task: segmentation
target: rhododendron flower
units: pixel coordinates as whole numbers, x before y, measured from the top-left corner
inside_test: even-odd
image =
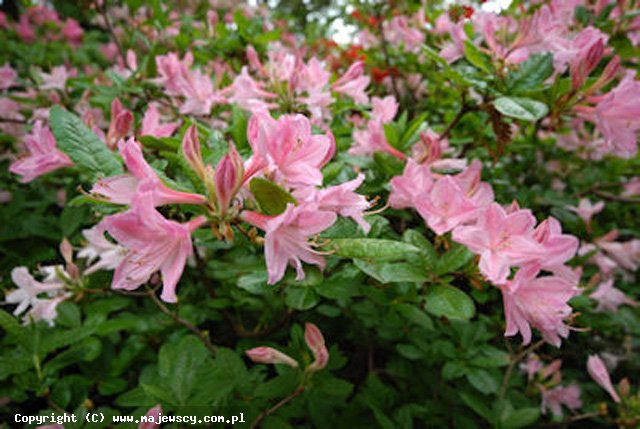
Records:
[[[596,383],[600,385],[611,397],[616,402],[620,402],[621,400],[618,394],[612,384],[609,373],[602,359],[597,355],[590,355],[587,361],[587,369],[589,374]]]
[[[541,411],[544,415],[549,410],[556,416],[560,417],[563,415],[562,404],[572,411],[582,407],[582,402],[580,399],[580,387],[575,384],[567,386],[557,386],[551,389],[541,388],[542,401],[541,406]]]
[[[371,116],[373,120],[377,120],[383,123],[387,123],[391,122],[397,113],[399,105],[397,101],[394,96],[388,96],[383,98],[373,97],[371,102],[372,106]]]
[[[10,88],[16,84],[15,80],[17,77],[17,73],[11,66],[8,62],[3,65],[5,66],[0,67],[0,90],[5,90]]]
[[[326,347],[324,338],[319,328],[314,323],[305,323],[305,341],[310,350],[311,350],[315,360],[308,368],[313,371],[319,370],[325,367],[329,359],[329,353]]]
[[[389,202],[390,206],[397,209],[401,209],[409,207],[414,207],[416,203],[416,199],[429,192],[435,179],[428,164],[421,164],[410,158],[408,160],[402,175],[393,177],[390,182],[391,186],[391,192],[389,198]]]
[[[246,110],[255,114],[267,111],[275,106],[270,100],[276,99],[277,95],[267,91],[263,87],[263,85],[256,81],[250,76],[246,67],[243,67],[240,74],[236,76],[231,86],[223,90],[224,94],[229,94],[228,101],[237,105]]]
[[[367,104],[369,99],[365,91],[370,82],[370,78],[363,75],[364,71],[364,62],[358,61],[351,65],[345,74],[338,79],[331,85],[331,89],[336,92],[344,94],[350,97],[358,104]]]
[[[206,200],[204,196],[197,194],[176,191],[165,186],[150,165],[144,159],[140,145],[133,138],[126,141],[121,141],[119,148],[121,154],[130,173],[108,177],[97,182],[90,192],[103,196],[113,203],[118,204],[130,204],[141,183],[152,183],[154,187],[153,207],[168,204],[203,204]]]
[[[139,135],[143,136],[148,135],[160,138],[164,137],[168,137],[172,135],[180,124],[176,122],[172,123],[168,123],[160,124],[160,115],[155,103],[151,103],[144,116],[142,122],[142,128]]]
[[[395,16],[389,21],[385,21],[384,26],[384,33],[387,41],[395,46],[403,46],[405,51],[417,53],[424,39],[424,35],[418,30],[409,26],[409,19],[405,16]]]
[[[99,270],[113,270],[118,267],[126,255],[126,249],[119,245],[109,241],[104,237],[105,228],[104,221],[91,228],[83,230],[82,233],[87,242],[85,246],[79,251],[77,256],[80,258],[86,258],[87,263],[91,264],[99,258],[97,262],[85,269],[84,274],[88,275]]]
[[[372,101],[373,110],[366,129],[354,131],[353,136],[355,144],[348,152],[353,155],[359,155],[372,154],[378,151],[386,152],[400,159],[405,159],[406,155],[388,143],[384,130],[384,124],[390,122],[396,114],[398,105],[394,97],[389,96],[382,99],[373,96]]]
[[[333,156],[335,149],[335,142],[331,133],[311,135],[311,125],[308,119],[302,115],[284,115],[275,120],[268,114],[256,114],[250,119],[247,132],[249,142],[253,150],[254,154],[248,165],[247,170],[253,172],[259,169],[266,169],[265,174],[274,178],[277,182],[284,182],[292,186],[318,185],[322,184],[322,174],[320,170]]]
[[[550,217],[538,225],[532,234],[532,238],[542,245],[545,248],[543,256],[539,258],[539,262],[543,268],[553,270],[553,268],[560,266],[573,257],[578,249],[579,243],[578,239],[572,235],[562,234],[561,225],[559,221],[552,217]]]
[[[324,258],[317,252],[312,249],[307,237],[320,233],[330,227],[336,220],[336,214],[331,212],[318,210],[314,205],[304,205],[296,206],[288,204],[286,210],[280,215],[271,217],[248,211],[242,213],[242,218],[249,223],[265,231],[265,255],[267,267],[269,284],[275,284],[284,276],[287,265],[292,265],[296,270],[297,274],[296,279],[301,280],[306,277],[302,267],[302,261],[317,265],[323,270],[325,263]]]
[[[638,303],[629,298],[620,290],[614,287],[614,279],[610,279],[601,283],[596,290],[596,291],[589,295],[589,297],[597,302],[597,306],[596,311],[609,311],[616,312],[620,305],[638,306]]]
[[[114,150],[120,140],[124,138],[129,134],[134,117],[132,112],[124,108],[118,98],[114,98],[111,104],[111,119],[105,142],[109,149]]]
[[[297,368],[298,366],[298,362],[284,353],[270,347],[265,347],[264,346],[250,349],[245,352],[252,361],[257,363],[272,364],[282,364]]]
[[[66,40],[70,42],[72,45],[77,46],[82,42],[83,32],[82,28],[77,21],[72,18],[67,18],[64,26],[61,30],[62,35],[64,36]]]
[[[23,183],[27,183],[44,174],[65,167],[71,166],[74,164],[68,156],[57,148],[55,139],[49,128],[45,126],[38,120],[34,125],[31,134],[24,137],[24,144],[29,152],[29,155],[10,164],[9,171],[20,176]]]
[[[537,263],[520,268],[513,279],[500,287],[502,292],[506,322],[505,336],[512,336],[520,332],[523,338],[523,345],[529,344],[532,336],[531,327],[538,329],[542,334],[545,341],[557,347],[561,345],[561,338],[567,338],[569,334],[569,327],[564,324],[564,320],[571,315],[572,310],[567,302],[580,292],[575,283],[559,276],[549,276],[537,277],[540,271],[540,267]]]
[[[23,42],[27,43],[34,42],[36,38],[35,32],[33,28],[29,22],[28,15],[22,14],[15,28],[16,32]]]
[[[586,198],[581,198],[577,207],[575,206],[567,206],[568,209],[574,212],[583,220],[585,224],[590,225],[592,216],[602,211],[604,207],[604,202],[600,201],[593,205],[590,200]]]
[[[161,405],[156,405],[148,410],[145,416],[147,421],[139,423],[138,429],[155,429],[161,427],[160,421],[160,417],[163,411]]]
[[[71,76],[68,70],[65,66],[56,66],[51,69],[51,73],[46,73],[42,72],[40,76],[43,82],[40,86],[40,90],[52,90],[57,89],[63,91],[65,90],[67,80],[71,77]]]
[[[244,181],[244,169],[243,160],[232,143],[230,143],[228,152],[218,163],[215,168],[214,175],[216,202],[220,216],[225,215],[233,198],[240,189]]]
[[[496,284],[504,284],[509,276],[509,268],[520,263],[529,262],[543,255],[544,248],[531,237],[536,219],[529,210],[520,209],[508,214],[499,204],[493,203],[479,214],[477,224],[472,226],[460,226],[453,230],[452,240],[465,245],[473,252],[480,255],[480,271],[492,282]]]
[[[127,249],[127,255],[115,271],[112,283],[112,289],[134,290],[149,280],[152,274],[158,271],[162,273],[163,285],[161,299],[167,302],[178,302],[175,290],[184,268],[187,259],[192,253],[191,233],[204,224],[206,220],[205,216],[200,216],[184,224],[165,219],[154,207],[156,196],[155,190],[150,183],[145,183],[139,188],[132,201],[129,211],[109,216],[103,220],[104,227],[119,243]]]
[[[438,54],[450,64],[456,61],[464,56],[464,41],[467,40],[467,36],[464,30],[464,22],[460,22],[451,26],[449,31],[452,39],[452,42],[445,44]],[[447,14],[443,14],[442,16],[447,16]]]

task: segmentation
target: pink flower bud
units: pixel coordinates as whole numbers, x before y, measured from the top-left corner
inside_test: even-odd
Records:
[[[112,103],[111,108],[111,120],[106,140],[107,146],[113,150],[115,149],[119,140],[127,136],[131,127],[134,118],[132,113],[128,110],[124,109],[119,99],[115,98]]]
[[[145,422],[139,424],[138,429],[155,429],[161,427],[160,425],[159,418],[162,412],[162,409],[160,405],[156,405],[156,406],[148,410],[145,416],[148,420],[153,419],[153,422]]]
[[[589,87],[589,92],[593,93],[606,85],[614,79],[617,75],[620,69],[620,57],[616,54],[605,67],[601,75],[594,84],[590,89]]]
[[[289,356],[277,350],[270,347],[258,347],[246,351],[247,356],[254,362],[258,363],[273,364],[284,364],[296,368],[298,367],[298,362]]]
[[[258,53],[252,45],[248,45],[246,53],[249,63],[254,69],[258,71],[264,76],[268,76],[268,72],[264,68],[262,64],[259,59]]]
[[[613,386],[608,372],[602,359],[598,355],[593,355],[588,357],[587,365],[587,369],[590,376],[605,390],[606,390],[615,402],[620,402],[620,398]]]
[[[338,79],[333,83],[332,87],[339,87],[345,84],[362,76],[364,71],[364,61],[358,61],[353,63],[345,73],[345,74]]]
[[[305,323],[305,341],[315,357],[315,361],[309,366],[309,369],[314,370],[319,370],[325,367],[329,358],[329,354],[325,344],[324,338],[321,332],[317,326],[311,323]]]
[[[196,125],[192,125],[187,130],[184,135],[182,142],[182,151],[185,158],[196,174],[202,179],[204,178],[205,169],[201,154],[200,147]]]
[[[243,161],[233,144],[229,144],[229,153],[220,160],[215,170],[215,184],[218,207],[221,215],[225,214],[228,208],[230,202],[233,197],[242,184],[243,180],[244,170]]]

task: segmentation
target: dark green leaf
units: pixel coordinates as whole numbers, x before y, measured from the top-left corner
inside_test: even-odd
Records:
[[[260,178],[255,178],[251,180],[249,187],[251,192],[256,199],[261,210],[268,215],[277,215],[284,212],[288,203],[296,204],[296,201],[291,194],[276,184],[266,179]]]
[[[546,116],[548,112],[548,108],[545,104],[538,101],[526,98],[516,97],[499,97],[493,101],[494,107],[503,115],[528,121],[535,121]]]
[[[471,298],[461,290],[451,286],[445,285],[435,285],[428,289],[426,305],[426,310],[432,314],[438,317],[444,316],[450,319],[456,319],[467,320],[474,316],[475,312],[475,306]]]

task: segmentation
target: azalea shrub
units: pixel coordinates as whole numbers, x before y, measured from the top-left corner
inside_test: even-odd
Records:
[[[0,280],[4,291],[0,313],[0,413],[4,427],[22,426],[16,417],[73,413],[79,420],[55,427],[139,427],[134,423],[114,423],[114,416],[243,416],[237,426],[270,428],[311,427],[451,428],[598,427],[634,428],[640,426],[640,319],[638,279],[640,260],[640,160],[637,151],[640,122],[640,17],[637,0],[479,2],[399,1],[281,4],[204,1],[97,1],[85,2],[2,3],[0,15],[0,138],[2,145],[0,199]]]

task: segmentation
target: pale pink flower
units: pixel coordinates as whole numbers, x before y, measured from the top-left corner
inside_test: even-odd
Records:
[[[250,349],[245,352],[252,361],[257,363],[272,364],[282,364],[297,368],[299,364],[297,361],[284,353],[270,347],[265,347],[264,346]]]
[[[376,152],[386,152],[394,156],[399,159],[405,159],[406,155],[388,143],[384,130],[383,123],[378,120],[371,120],[368,124],[366,129],[360,130],[354,130],[353,137],[355,144],[349,150],[349,154],[354,155],[365,155],[372,154]]]
[[[85,269],[84,274],[88,275],[100,270],[113,270],[118,267],[125,257],[127,252],[125,248],[106,239],[104,235],[105,229],[104,221],[91,228],[83,230],[82,233],[86,241],[85,246],[78,252],[77,257],[86,259],[87,264],[93,264]]]
[[[57,148],[55,139],[49,128],[45,126],[38,120],[34,125],[31,133],[24,138],[24,144],[29,152],[29,155],[10,164],[9,171],[13,173],[21,176],[21,182],[25,183],[29,182],[42,175],[64,167],[72,166],[74,164],[68,156]]]
[[[451,42],[445,44],[440,51],[440,56],[446,60],[450,64],[456,61],[464,56],[464,41],[467,40],[467,36],[464,30],[464,22],[463,21],[451,26],[449,30],[452,40]],[[442,15],[449,17],[446,13]]]
[[[139,423],[138,429],[155,429],[161,427],[160,420],[160,416],[163,410],[159,404],[148,410],[144,417],[144,422]]]
[[[596,239],[594,242],[599,248],[605,251],[607,255],[614,260],[616,264],[622,268],[632,272],[638,269],[640,262],[640,239],[633,239],[625,242],[615,241],[619,234],[617,230],[613,230],[605,235]]]
[[[187,258],[193,253],[191,238],[191,233],[208,221],[204,216],[200,216],[184,224],[165,219],[154,207],[156,194],[152,184],[146,183],[139,188],[132,201],[129,211],[109,216],[103,220],[105,230],[129,251],[121,264],[116,268],[112,282],[112,289],[134,290],[149,280],[152,274],[158,271],[162,273],[163,285],[161,299],[167,302],[177,302],[176,287],[182,275]]]
[[[104,197],[114,204],[130,204],[141,183],[154,183],[153,202],[153,207],[168,204],[203,204],[206,200],[204,196],[197,194],[176,191],[164,185],[154,170],[144,159],[140,145],[133,138],[126,141],[120,141],[119,150],[130,173],[100,179],[93,187],[91,192]]]
[[[373,97],[371,102],[372,106],[371,116],[372,120],[376,120],[383,123],[387,123],[391,122],[397,113],[399,105],[394,96],[391,95],[383,98]]]
[[[19,304],[13,312],[16,317],[25,312],[29,307],[34,306],[41,301],[40,295],[45,294],[49,297],[54,296],[64,289],[64,283],[60,282],[45,283],[35,280],[26,267],[22,266],[13,268],[11,276],[13,282],[19,288],[9,292],[6,296],[6,302],[10,304]]]
[[[32,322],[45,321],[50,326],[54,326],[54,322],[57,317],[57,306],[65,300],[71,297],[71,294],[65,294],[49,299],[40,299],[35,303],[30,311],[24,316],[23,323],[28,324]]]
[[[320,185],[322,181],[322,174],[320,170],[331,158],[335,151],[335,142],[330,132],[326,134],[312,134],[311,125],[308,119],[302,115],[284,115],[275,120],[268,114],[254,114],[249,122],[247,132],[249,141],[254,153],[247,170],[254,172],[257,167],[265,169],[265,174],[273,175],[276,181],[285,182],[292,186]]]
[[[424,34],[418,30],[409,26],[409,19],[405,16],[395,16],[389,21],[384,21],[384,33],[388,42],[397,47],[403,46],[404,50],[405,51],[417,53],[420,49],[420,45],[424,40]]]
[[[333,91],[347,95],[359,104],[367,104],[369,99],[365,91],[370,82],[370,78],[368,76],[364,76],[364,62],[358,61],[351,65],[345,74],[334,82],[330,87]]]
[[[224,155],[215,167],[214,176],[216,199],[216,204],[218,208],[218,212],[222,217],[226,214],[231,202],[243,184],[245,178],[243,160],[233,144],[234,143],[230,143],[228,153]]]
[[[522,336],[524,345],[530,344],[532,335],[531,327],[538,329],[542,334],[545,341],[557,347],[561,345],[561,338],[567,338],[569,334],[569,328],[563,321],[571,315],[572,310],[568,303],[570,299],[580,293],[575,283],[559,276],[549,276],[537,277],[540,271],[540,266],[536,264],[531,265],[520,268],[513,279],[500,287],[502,292],[506,322],[505,336],[513,336],[519,332]]]
[[[15,27],[16,32],[23,42],[28,43],[34,42],[36,39],[35,31],[29,22],[28,15],[22,14],[18,22]]]
[[[621,400],[611,381],[609,373],[602,359],[597,355],[590,355],[587,361],[587,369],[589,374],[596,383],[600,385],[611,397],[616,402],[620,402]]]
[[[329,353],[326,347],[324,338],[318,327],[312,323],[305,323],[305,340],[314,357],[314,361],[308,368],[309,370],[316,371],[324,368],[328,362],[329,358]]]
[[[604,202],[599,200],[596,204],[592,204],[588,198],[582,198],[579,202],[578,206],[567,206],[568,209],[574,212],[583,220],[585,224],[589,225],[594,214],[596,214],[602,211],[604,207]]]
[[[56,66],[51,69],[51,73],[46,73],[42,72],[40,76],[43,82],[39,88],[42,90],[52,90],[56,89],[64,91],[66,86],[67,81],[71,76],[69,70],[64,66]]]
[[[409,158],[402,175],[393,177],[390,182],[391,188],[389,199],[390,206],[397,209],[401,209],[409,207],[414,207],[417,199],[423,195],[428,193],[433,185],[435,179],[428,164],[421,164],[417,162],[412,158]]]
[[[266,91],[261,83],[257,82],[249,75],[247,67],[243,67],[240,74],[236,76],[231,86],[228,87],[223,90],[224,94],[231,94],[227,96],[229,102],[233,103],[250,112],[255,113],[265,112],[274,107],[273,100],[277,97],[276,94]]]
[[[5,90],[10,88],[16,84],[17,73],[11,66],[8,62],[3,65],[5,66],[0,67],[0,90]]]
[[[609,279],[599,284],[597,290],[588,296],[598,303],[596,311],[607,311],[616,312],[620,305],[638,306],[638,303],[629,298],[620,290],[614,287],[614,279]]]
[[[532,238],[544,247],[544,254],[537,260],[543,268],[552,270],[556,267],[560,266],[570,259],[575,255],[579,245],[579,240],[574,236],[562,233],[561,225],[559,221],[552,217],[550,217],[538,225],[532,234]]]
[[[562,404],[571,410],[575,410],[583,406],[580,397],[580,387],[574,383],[568,386],[557,386],[551,389],[541,388],[542,401],[541,406],[541,412],[545,415],[549,409],[554,416],[560,417],[563,415],[562,408]]]
[[[629,197],[640,196],[640,177],[638,176],[632,178],[624,184],[624,189],[621,195],[625,197]]]
[[[242,218],[249,223],[265,231],[265,255],[267,267],[269,284],[275,284],[284,276],[287,265],[292,265],[296,270],[297,274],[296,279],[301,280],[305,278],[302,262],[318,265],[320,269],[324,269],[325,261],[320,254],[312,249],[308,240],[309,236],[318,234],[331,226],[336,221],[336,213],[318,210],[314,205],[304,205],[296,206],[288,204],[286,210],[280,215],[271,217],[248,211],[243,212]]]
[[[130,132],[134,117],[132,112],[124,108],[122,104],[118,98],[113,98],[111,105],[111,118],[109,127],[105,141],[108,148],[114,150],[118,144],[119,141],[127,136]]]
[[[529,381],[533,380],[534,376],[541,370],[542,370],[544,366],[542,362],[538,356],[534,353],[529,353],[527,360],[523,362],[519,365],[519,369],[527,374],[527,377]]]
[[[509,268],[516,265],[535,260],[543,255],[544,248],[532,238],[533,227],[535,223],[535,218],[529,210],[521,209],[508,214],[498,203],[493,203],[480,213],[476,226],[459,226],[453,230],[452,240],[465,245],[473,252],[480,255],[480,271],[494,284],[504,284],[509,276]]]
[[[142,128],[139,135],[143,136],[148,135],[160,138],[165,137],[170,137],[178,127],[179,123],[176,122],[160,124],[160,115],[155,103],[151,103],[144,116],[142,122]]]
[[[84,33],[82,28],[77,21],[72,18],[67,18],[64,26],[61,31],[64,38],[74,46],[79,46],[82,41],[83,33]]]

